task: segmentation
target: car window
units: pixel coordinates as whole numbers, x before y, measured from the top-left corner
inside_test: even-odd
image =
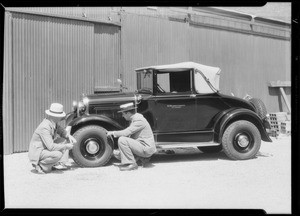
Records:
[[[137,88],[138,92],[147,92],[152,93],[153,91],[153,75],[152,71],[142,71],[137,73]]]
[[[187,92],[191,92],[191,78],[190,71],[185,71],[181,72],[175,72],[161,73],[157,73],[157,78],[156,93],[159,94],[169,94],[167,93],[173,94]]]

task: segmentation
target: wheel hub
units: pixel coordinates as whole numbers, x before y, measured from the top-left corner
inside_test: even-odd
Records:
[[[94,154],[98,152],[100,147],[99,146],[98,142],[97,142],[94,140],[90,139],[86,141],[87,145],[86,143],[86,149],[89,154]]]
[[[249,138],[245,135],[241,134],[243,135],[239,135],[237,138],[237,142],[240,147],[244,148],[248,146],[249,144]]]

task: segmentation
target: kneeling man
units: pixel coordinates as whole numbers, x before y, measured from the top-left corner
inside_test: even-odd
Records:
[[[130,124],[126,129],[119,131],[108,131],[107,134],[109,136],[113,135],[114,137],[118,138],[118,145],[120,153],[114,153],[115,157],[121,161],[121,165],[120,170],[123,171],[133,170],[138,168],[137,162],[137,158],[143,160],[147,160],[156,152],[156,148],[153,133],[151,128],[148,122],[142,114],[136,112],[136,108],[133,103],[128,103],[120,106],[120,111],[125,119],[132,122]]]
[[[55,164],[60,161],[63,156],[66,157],[65,154],[68,154],[69,150],[73,148],[73,143],[76,143],[76,139],[72,136],[63,128],[57,124],[60,121],[66,116],[65,112],[63,110],[63,105],[56,103],[52,103],[50,109],[45,111],[47,116],[40,124],[35,130],[30,143],[28,155],[30,161],[35,168],[37,173],[42,174],[46,172],[50,172]],[[55,138],[56,134],[65,139],[69,139],[70,143],[65,143],[63,142],[59,143],[55,143],[54,137]]]

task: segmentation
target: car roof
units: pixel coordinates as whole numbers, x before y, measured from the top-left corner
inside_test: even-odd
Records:
[[[151,70],[155,70],[159,73],[165,73],[167,72],[174,73],[182,71],[185,71],[193,69],[195,73],[195,87],[197,92],[200,93],[211,93],[219,91],[219,79],[221,70],[219,67],[215,67],[204,65],[198,63],[192,62],[182,62],[180,63],[164,65],[152,66],[135,69],[136,72]]]
[[[136,72],[143,70],[148,70],[153,69],[151,70],[156,70],[159,72],[176,72],[185,71],[191,69],[195,69],[201,71],[204,75],[208,73],[212,73],[215,74],[220,73],[221,69],[218,67],[214,67],[201,64],[193,62],[182,62],[180,63],[164,65],[151,66],[139,68],[135,69]]]

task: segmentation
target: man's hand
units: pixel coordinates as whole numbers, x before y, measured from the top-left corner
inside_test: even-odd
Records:
[[[67,149],[70,150],[72,149],[74,145],[70,143],[67,143],[66,146]]]
[[[113,131],[107,131],[107,136],[114,136]]]
[[[77,142],[77,140],[71,135],[68,136],[70,143],[72,143],[73,144]]]

